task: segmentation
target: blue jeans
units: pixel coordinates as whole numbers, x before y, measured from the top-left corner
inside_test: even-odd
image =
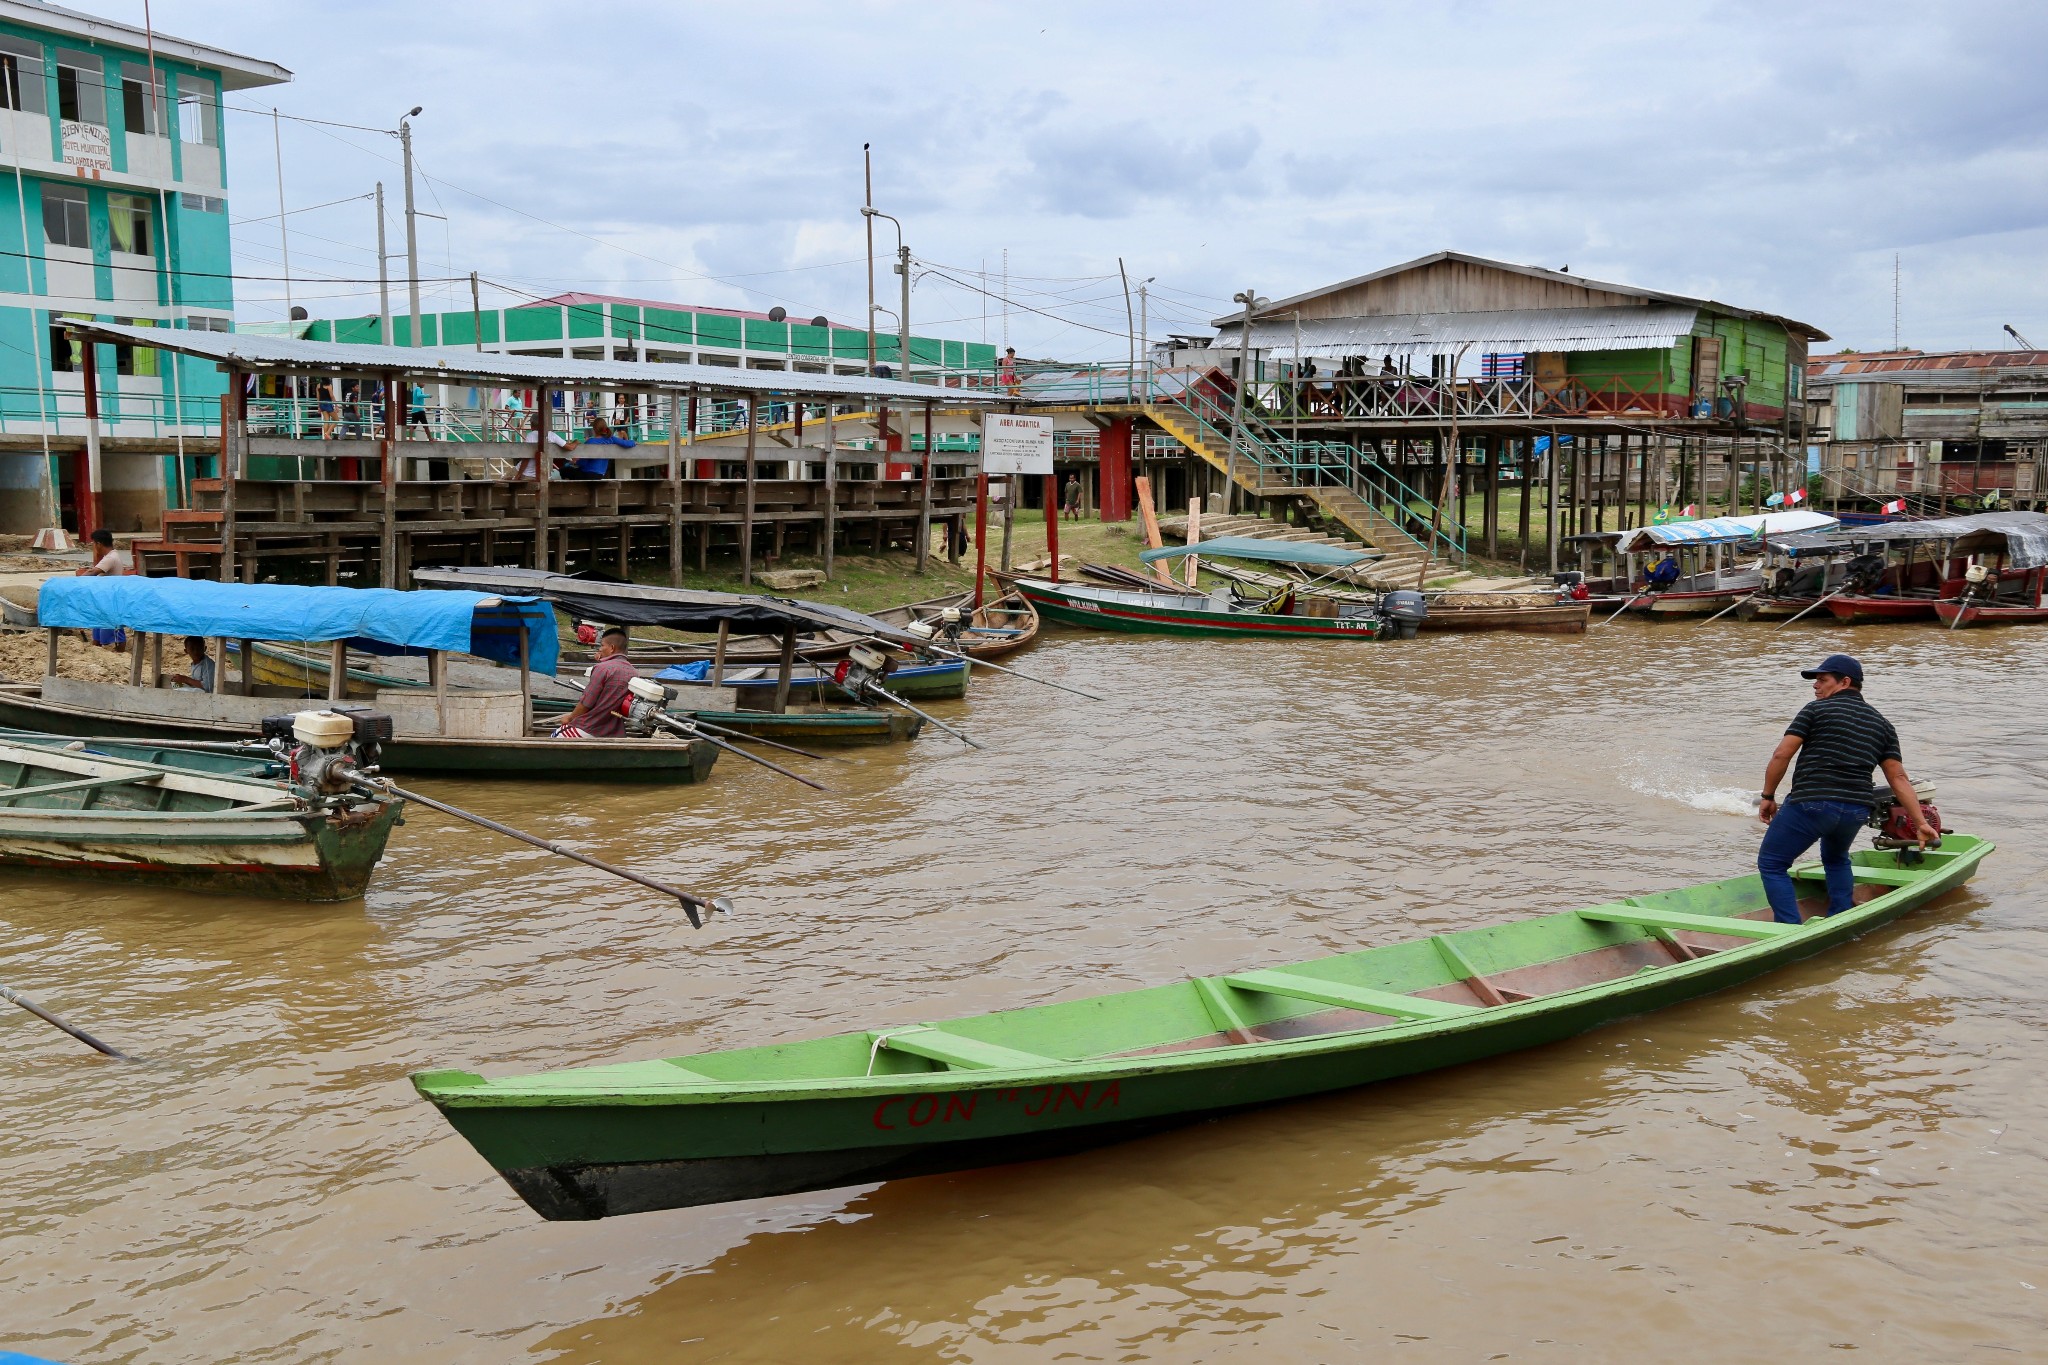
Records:
[[[1804,801],[1782,804],[1768,827],[1758,854],[1757,865],[1776,922],[1801,924],[1797,894],[1788,868],[1819,841],[1827,891],[1827,915],[1853,907],[1853,873],[1848,854],[1857,834],[1869,818],[1870,807],[1855,803],[1827,801]]]

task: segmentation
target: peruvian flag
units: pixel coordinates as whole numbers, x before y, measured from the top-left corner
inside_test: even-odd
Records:
[[[1906,509],[1906,505],[1903,499],[1899,499],[1881,505],[1880,512],[1887,514],[1902,514]]]
[[[1805,489],[1793,489],[1786,497],[1786,506],[1794,505],[1805,500],[1807,495]]]
[[[1687,504],[1681,511],[1679,515],[1685,517],[1697,517],[1697,506],[1693,504]]]

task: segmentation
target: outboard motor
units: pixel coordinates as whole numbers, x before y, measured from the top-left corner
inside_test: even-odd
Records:
[[[867,644],[855,644],[849,650],[847,656],[839,661],[833,675],[836,683],[855,696],[864,696],[869,684],[878,683],[893,669],[894,660]]]
[[[382,743],[394,734],[390,715],[361,708],[334,709],[266,717],[262,722],[262,738],[289,764],[289,782],[312,799],[354,795],[358,784],[376,769]]]
[[[1886,565],[1884,557],[1874,554],[1863,554],[1851,558],[1844,567],[1844,582],[1851,592],[1860,595],[1869,595],[1874,593],[1880,584]]]
[[[656,730],[660,717],[676,696],[674,691],[650,679],[636,676],[627,682],[628,696],[620,709],[624,717],[624,731],[627,736],[639,738],[650,737]]]
[[[1389,634],[1390,638],[1414,639],[1427,615],[1427,606],[1422,593],[1414,590],[1398,590],[1382,595],[1378,605],[1379,614],[1390,626]]]
[[[1899,850],[1902,862],[1918,861],[1919,848],[1911,814],[1887,786],[1874,786],[1872,791],[1873,809],[1867,825],[1874,831],[1873,847]],[[1941,835],[1951,832],[1943,823],[1939,812],[1933,801],[1936,789],[1931,783],[1916,782],[1913,789],[1927,820]]]
[[[1995,584],[1985,566],[1979,563],[1971,563],[1964,573],[1965,580],[1961,595],[1964,602],[1981,602],[1988,601],[1995,597]]]

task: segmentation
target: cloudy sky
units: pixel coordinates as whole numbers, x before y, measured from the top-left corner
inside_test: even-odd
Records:
[[[902,219],[919,266],[911,308],[915,331],[1011,343],[1032,357],[1121,357],[1127,341],[1119,256],[1134,283],[1152,278],[1151,332],[1197,329],[1247,285],[1275,298],[1447,247],[1789,314],[1864,350],[1891,344],[1896,254],[1903,341],[1925,349],[2006,345],[2004,322],[2048,347],[2048,4],[2014,3],[1425,4],[753,4],[154,0],[162,30],[273,60],[296,72],[293,84],[232,95],[228,122],[232,213],[241,272],[278,274],[277,183],[268,112],[385,128],[413,104],[421,169],[422,275],[466,280],[428,285],[429,306],[467,306],[467,271],[491,281],[486,304],[575,289],[829,316],[856,325],[866,306],[860,146],[873,143],[875,204]],[[363,200],[291,215],[294,298],[320,315],[374,312],[374,256],[374,215]],[[385,180],[398,251],[396,140],[370,132],[283,122],[284,202],[293,209],[356,196]],[[246,320],[281,316],[279,287],[251,280],[242,289]],[[72,0],[139,23],[141,0]],[[882,266],[877,290],[893,306],[898,281]]]

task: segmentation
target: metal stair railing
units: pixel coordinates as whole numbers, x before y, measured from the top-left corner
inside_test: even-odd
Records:
[[[1304,488],[1339,485],[1347,488],[1374,512],[1378,521],[1432,557],[1447,553],[1462,561],[1469,555],[1464,527],[1456,523],[1430,528],[1416,512],[1416,502],[1426,511],[1434,506],[1430,498],[1407,485],[1368,452],[1347,443],[1287,440],[1254,405],[1245,407],[1237,448],[1249,471],[1237,473],[1238,481],[1254,491],[1268,489],[1275,483]],[[1227,450],[1231,443],[1230,431],[1237,415],[1221,395],[1202,386],[1191,386],[1177,395],[1154,395],[1154,404],[1178,409],[1195,424],[1200,434]],[[1415,517],[1428,539],[1419,536],[1380,506],[1384,503]]]

